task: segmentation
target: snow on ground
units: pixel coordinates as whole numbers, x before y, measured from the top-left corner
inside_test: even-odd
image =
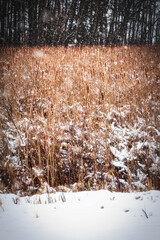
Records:
[[[122,240],[141,240],[143,239],[148,240],[152,239],[156,240],[160,240],[160,191],[156,191],[129,193],[121,193],[111,192],[104,190],[98,191],[83,192],[71,193],[73,192],[49,194],[35,195],[31,197],[18,197],[12,194],[0,194],[0,239],[5,240],[44,240],[42,239],[51,240]]]

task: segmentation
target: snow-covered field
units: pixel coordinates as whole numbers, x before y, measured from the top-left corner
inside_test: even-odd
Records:
[[[49,194],[35,195],[31,197],[18,197],[12,194],[0,194],[0,240],[44,240],[100,240],[144,240],[160,240],[160,191],[156,191],[129,193],[123,193],[111,192],[104,190],[99,191],[90,191],[71,193],[73,192]]]

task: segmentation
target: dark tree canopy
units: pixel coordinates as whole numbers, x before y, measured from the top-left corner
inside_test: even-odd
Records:
[[[68,46],[69,44],[80,45],[105,45],[140,44],[152,44],[160,42],[160,2],[157,0],[0,0],[0,45],[17,45],[19,46],[28,45],[32,46],[37,45],[50,45],[59,46],[57,45]]]

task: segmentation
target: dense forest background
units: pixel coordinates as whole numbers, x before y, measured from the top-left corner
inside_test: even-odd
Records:
[[[14,45],[21,46],[26,45],[33,46],[37,45],[42,46],[42,45],[67,46],[71,44],[78,45],[104,45],[141,44],[154,44],[160,42],[160,1],[156,0],[0,0],[0,45]]]

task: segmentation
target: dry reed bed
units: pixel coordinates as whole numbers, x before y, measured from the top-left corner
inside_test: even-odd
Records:
[[[47,182],[48,186],[57,187],[64,185],[77,190],[107,188],[113,190],[127,191],[137,189],[144,190],[154,188],[160,188],[160,155],[159,128],[160,124],[159,105],[159,76],[160,66],[159,61],[160,45],[150,47],[144,46],[105,47],[65,48],[61,47],[25,48],[0,48],[1,56],[0,60],[1,70],[1,146],[1,189],[11,191],[28,191],[32,193],[45,187]]]

